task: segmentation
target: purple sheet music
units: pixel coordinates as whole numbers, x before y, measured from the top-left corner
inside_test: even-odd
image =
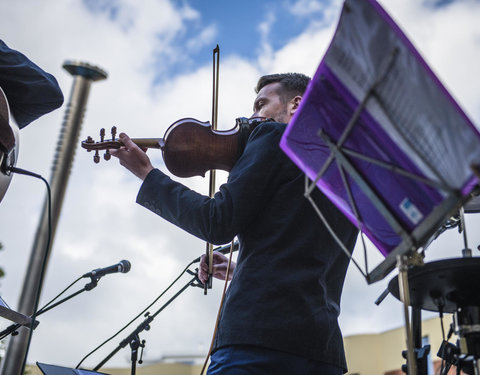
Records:
[[[280,146],[313,181],[328,159],[332,151],[318,135],[320,129],[334,142],[338,143],[354,112],[377,79],[379,83],[342,145],[345,149],[398,167],[416,176],[432,182],[434,186],[400,174],[349,154],[347,158],[394,216],[405,232],[409,234],[422,224],[447,197],[453,195],[461,197],[469,193],[477,181],[470,167],[472,163],[480,164],[480,134],[397,25],[375,0],[346,0],[345,4],[333,39],[304,96],[299,109],[288,126]],[[357,205],[363,231],[385,257],[406,239],[393,229],[351,177],[346,177]],[[332,162],[316,185],[342,210],[352,222],[358,225],[336,162]]]

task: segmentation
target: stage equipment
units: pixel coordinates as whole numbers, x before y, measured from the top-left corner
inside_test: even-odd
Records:
[[[305,194],[322,221],[348,256],[353,257],[339,239],[310,194],[318,187],[369,239],[385,258],[372,271],[368,269],[366,245],[363,240],[365,271],[352,259],[369,284],[384,279],[397,265],[399,298],[403,301],[406,327],[408,374],[417,374],[413,335],[409,318],[410,293],[408,272],[411,265],[423,265],[423,252],[445,223],[458,214],[472,197],[478,194],[480,155],[480,134],[472,123],[395,22],[375,0],[346,0],[332,41],[303,97],[299,108],[288,125],[280,144],[281,148],[306,174]],[[467,210],[476,210],[467,205]],[[469,255],[466,247],[464,253]]]
[[[480,134],[401,30],[375,0],[356,1],[346,0],[334,37],[281,141],[281,146],[289,156],[305,173],[307,178],[306,197],[317,187],[364,233],[385,257],[384,261],[373,270],[364,273],[369,284],[383,279],[396,265],[398,255],[410,255],[423,246],[443,222],[455,214],[463,204],[471,198],[477,179],[472,168],[480,163]]]
[[[116,333],[94,349],[81,359],[76,368],[80,367],[86,359],[122,332],[131,324],[143,315],[144,319],[142,323],[123,340],[122,340],[118,346],[93,369],[93,371],[98,370],[123,348],[129,345],[131,350],[131,374],[136,374],[136,366],[137,362],[141,364],[142,360],[143,351],[146,341],[140,339],[140,333],[150,330],[154,318],[158,315],[190,286],[204,289],[205,285],[201,283],[198,277],[198,269],[192,272],[189,268],[194,264],[199,262],[201,257],[198,257],[191,261],[174,281],[151,303],[125,326]],[[188,282],[165,303],[152,315],[148,310],[175,285],[185,273],[194,276]],[[238,242],[228,245],[228,252],[231,253],[238,250]],[[223,254],[227,253],[227,246],[213,248],[213,252],[219,252]],[[138,361],[138,350],[141,349],[140,359]]]
[[[444,360],[446,365],[442,374],[446,374],[451,365],[456,366],[468,374],[480,375],[480,258],[465,257],[461,258],[445,259],[410,268],[408,272],[408,283],[410,287],[410,306],[418,311],[425,310],[439,312],[441,318],[445,312],[454,314],[452,330],[459,338],[457,345],[451,343],[445,340],[438,352],[438,356]],[[396,276],[389,283],[389,290],[396,298],[401,299]],[[417,345],[416,350],[420,349]]]
[[[8,105],[8,101],[4,92],[0,86],[0,203],[3,198],[7,190],[11,180],[11,175],[9,168],[14,167],[18,158],[19,144],[19,128],[13,119],[10,115],[10,110]]]
[[[35,320],[35,323],[31,324],[33,319],[69,300],[85,291],[89,291],[93,289],[97,286],[99,279],[104,275],[93,274],[91,272],[78,278],[73,282],[59,294],[44,306],[37,311],[34,316],[29,317],[9,309],[5,302],[0,298],[0,316],[4,317],[13,321],[15,323],[0,332],[0,340],[10,335],[14,335],[18,334],[18,330],[21,326],[25,326],[31,329],[34,329],[38,326],[39,322]],[[90,282],[86,284],[83,288],[56,302],[54,302],[76,283],[84,277],[90,277]],[[106,269],[111,267],[107,267]]]
[[[101,375],[109,375],[109,374],[92,371],[88,370],[80,369],[76,369],[59,366],[41,363],[37,362],[37,365],[44,375],[92,375],[96,374]]]
[[[124,339],[120,342],[118,346],[97,365],[95,367],[92,371],[96,371],[102,368],[104,364],[108,362],[113,356],[128,345],[130,346],[131,354],[131,375],[136,375],[136,366],[137,362],[142,364],[143,350],[145,346],[146,340],[140,340],[140,333],[150,330],[151,326],[150,326],[156,316],[160,314],[163,310],[190,286],[204,288],[204,284],[200,283],[196,271],[194,272],[188,269],[194,262],[193,260],[185,269],[182,273],[162,294],[159,298],[186,272],[194,277],[190,280],[165,303],[152,315],[149,311],[144,314],[144,320]],[[89,353],[86,357],[84,357],[77,367],[91,354],[99,348],[98,346],[94,351]],[[138,353],[139,349],[141,350],[140,355],[140,359],[138,359]],[[147,308],[147,309],[151,307],[153,303]]]
[[[55,157],[53,163],[51,181],[51,223],[49,219],[49,203],[47,198],[45,201],[33,245],[26,275],[23,285],[18,309],[22,314],[35,316],[35,311],[37,307],[44,275],[52,245],[68,181],[80,130],[92,82],[106,79],[107,73],[98,67],[82,62],[66,61],[63,65],[64,69],[74,76],[70,99],[67,106]],[[5,359],[2,362],[2,375],[21,375],[24,361],[27,357],[31,331],[21,330],[18,335],[10,339]]]
[[[98,279],[108,274],[120,272],[121,273],[127,273],[130,271],[131,267],[131,263],[127,260],[121,260],[120,262],[114,265],[102,268],[96,269],[83,275],[82,277],[85,278],[91,277],[92,278],[96,278]]]
[[[32,319],[29,317],[16,311],[11,309],[4,300],[0,296],[0,317],[7,319],[19,325],[20,326],[28,326],[32,324]]]

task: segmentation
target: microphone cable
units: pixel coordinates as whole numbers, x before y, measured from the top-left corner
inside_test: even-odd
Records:
[[[171,284],[142,311],[138,314],[123,327],[113,335],[107,339],[94,349],[83,357],[80,362],[76,365],[75,369],[78,369],[81,364],[90,356],[106,344],[116,337],[127,328],[136,320],[147,312],[147,310],[151,308],[160,298],[164,296],[183,275],[188,271],[189,267],[195,263],[195,261],[190,262]]]
[[[42,314],[50,309],[49,307],[64,294],[74,285],[85,277],[84,275],[79,277],[70,284],[65,288],[51,300],[42,307],[43,308],[38,309],[36,315],[38,316]],[[6,329],[0,333],[0,340],[1,340],[17,330],[19,328],[23,325],[22,324],[16,323],[10,326]],[[88,283],[85,287],[84,290],[88,291],[92,289],[96,286],[96,282],[94,285],[87,289]],[[75,295],[82,291],[82,290],[76,293]],[[37,324],[34,323],[36,329]],[[65,302],[65,300],[61,302]],[[73,297],[74,295],[70,296]],[[55,306],[50,307],[52,308]]]
[[[52,232],[51,193],[51,189],[47,180],[40,175],[30,171],[11,166],[11,167],[6,168],[11,172],[40,179],[45,183],[47,190],[47,213],[48,231],[46,249],[42,262],[38,286],[35,297],[34,308],[31,318],[32,320],[30,326],[25,355],[23,360],[21,373],[24,373],[27,358],[35,324],[40,296],[46,270],[46,266],[48,258]]]
[[[82,276],[78,278],[69,285],[55,297],[41,308],[37,311],[37,315],[40,314],[46,309],[69,289],[75,284],[83,278]]]
[[[62,291],[59,294],[46,304],[40,309],[38,310],[36,314],[37,316],[43,313],[45,309],[58,299],[61,296],[76,283],[82,279],[82,277],[79,277]],[[17,324],[11,326],[11,330],[10,331],[10,326],[7,333],[2,336],[0,336],[0,340],[1,340],[10,334],[10,332],[14,332],[15,331],[23,325],[17,323]]]

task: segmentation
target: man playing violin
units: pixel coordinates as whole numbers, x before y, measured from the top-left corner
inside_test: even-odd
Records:
[[[227,292],[216,336],[208,374],[307,374],[338,375],[347,371],[341,333],[337,321],[340,310],[340,297],[349,260],[325,227],[309,203],[304,197],[304,175],[278,146],[287,124],[298,109],[309,80],[305,75],[295,73],[264,75],[257,83],[253,117],[274,119],[259,124],[251,132],[242,154],[231,170],[227,181],[212,198],[194,192],[153,167],[146,153],[132,142],[126,134],[120,134],[121,141],[125,146],[112,152],[127,169],[143,180],[137,199],[138,203],[197,237],[214,244],[228,243],[237,235],[240,244],[237,263],[232,265],[231,282]],[[320,191],[316,190],[312,195],[344,244],[352,251],[357,237],[357,230]],[[227,258],[215,252],[213,259],[213,276],[225,280]],[[202,283],[207,280],[207,265],[203,256],[198,275]]]

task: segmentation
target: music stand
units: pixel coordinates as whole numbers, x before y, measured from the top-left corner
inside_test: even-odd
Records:
[[[309,194],[317,187],[365,234],[385,258],[375,269],[362,272],[369,284],[381,280],[395,267],[398,256],[414,255],[441,226],[444,221],[453,215],[469,200],[478,180],[472,168],[480,162],[480,134],[398,26],[375,0],[358,1],[346,0],[340,18],[334,37],[279,145],[306,174],[305,196],[314,204]],[[319,208],[314,205],[320,217],[326,222]]]
[[[15,311],[9,308],[9,307],[0,295],[0,317],[2,317],[7,319],[15,323],[25,326],[30,326],[32,322],[31,318],[25,315]]]
[[[109,375],[109,374],[92,371],[88,370],[80,369],[76,369],[65,367],[53,365],[46,364],[37,362],[37,365],[40,369],[44,375],[92,375],[96,374],[101,375]]]

